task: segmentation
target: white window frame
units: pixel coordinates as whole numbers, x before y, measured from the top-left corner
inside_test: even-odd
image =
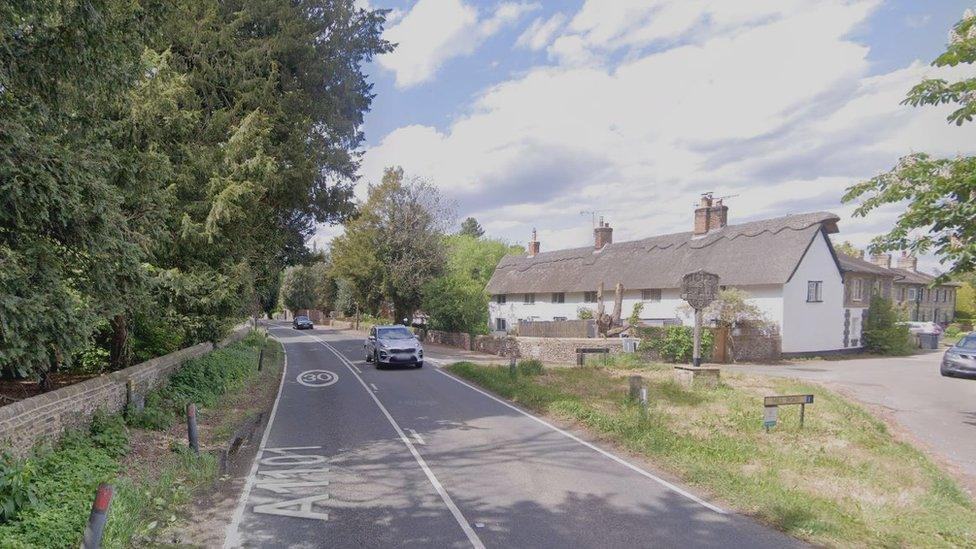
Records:
[[[525,293],[523,296],[523,304],[527,305],[531,305],[535,304],[535,293]]]
[[[597,291],[584,291],[583,301],[586,303],[597,303]]]
[[[495,300],[496,304],[500,305],[508,303],[507,302],[507,295],[505,294],[496,294],[495,296]]]
[[[822,296],[823,282],[822,280],[808,280],[807,301],[809,303],[819,303],[823,302]]]
[[[507,331],[507,323],[506,319],[499,317],[497,318],[496,319],[496,331]]]
[[[916,301],[917,295],[917,289],[913,287],[909,287],[907,293],[907,301],[913,302]]]
[[[860,303],[863,299],[863,280],[859,278],[855,278],[853,282],[852,295],[852,300]]]
[[[565,292],[553,292],[551,295],[551,303],[565,303]]]
[[[641,301],[660,302],[662,298],[662,289],[649,288],[647,289],[641,289]]]

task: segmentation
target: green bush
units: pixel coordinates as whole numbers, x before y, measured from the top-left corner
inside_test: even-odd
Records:
[[[170,322],[162,318],[148,315],[137,315],[132,324],[131,334],[134,363],[142,362],[177,351],[184,346],[186,335],[184,330],[178,323]]]
[[[661,359],[671,362],[690,362],[693,357],[693,328],[682,326],[666,326],[663,331],[663,335],[648,341],[651,347],[659,353]],[[711,357],[712,335],[710,330],[702,329],[701,334],[701,357]]]
[[[873,353],[892,356],[909,354],[912,350],[912,344],[908,326],[898,323],[899,319],[898,312],[890,299],[875,295],[871,299],[870,305],[863,329],[863,339],[866,350]]]
[[[518,372],[522,375],[533,376],[542,374],[544,370],[543,364],[539,360],[533,359],[529,359],[527,360],[523,360],[518,362]]]
[[[8,522],[23,510],[36,504],[36,491],[31,482],[35,471],[34,462],[30,460],[18,460],[5,453],[0,456],[0,523]]]

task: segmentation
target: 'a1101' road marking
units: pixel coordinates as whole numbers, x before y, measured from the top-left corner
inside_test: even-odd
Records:
[[[320,446],[268,448],[263,449],[259,464],[265,467],[292,466],[284,469],[258,469],[254,487],[272,492],[278,496],[302,496],[255,505],[252,512],[256,513],[328,521],[328,513],[316,509],[316,505],[322,506],[322,501],[329,499],[329,494],[319,490],[330,483],[327,479],[328,467],[318,466],[328,461],[325,456],[307,452],[297,452],[301,450],[313,450],[321,448]]]

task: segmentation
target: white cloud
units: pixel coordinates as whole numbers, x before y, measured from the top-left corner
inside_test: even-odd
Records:
[[[793,1],[750,3],[748,12],[737,2],[657,1],[626,5],[622,2],[587,3],[548,49],[557,64],[537,67],[483,91],[446,130],[417,125],[396,129],[366,153],[362,171],[367,181],[377,181],[384,165],[401,164],[410,173],[430,178],[459,203],[461,216],[474,215],[492,234],[524,242],[535,225],[547,250],[588,244],[590,219],[577,213],[585,208],[603,211],[614,225],[617,241],[691,228],[693,202],[701,191],[739,195],[729,200],[732,222],[802,211],[831,210],[843,216],[841,237],[862,245],[890,224],[897,211],[888,209],[864,218],[851,218],[852,206],[839,204],[845,187],[892,166],[900,156],[917,149],[941,155],[975,152],[976,126],[957,127],[946,124],[944,108],[910,108],[899,104],[909,88],[927,74],[961,74],[961,68],[944,71],[918,63],[884,74],[869,77],[868,48],[850,37],[877,5],[877,1]],[[650,51],[635,50],[624,56],[606,55],[621,44],[638,47],[655,40],[673,40]]]
[[[477,9],[459,0],[420,0],[384,33],[384,38],[398,45],[393,52],[379,57],[380,66],[395,73],[396,86],[401,89],[418,85],[433,78],[442,65],[452,58],[470,55],[488,38],[529,12],[538,8],[537,4],[506,2],[496,7],[492,13],[482,18]]]
[[[546,19],[540,17],[535,19],[530,25],[519,37],[516,42],[516,46],[526,48],[532,50],[540,50],[544,48],[549,44],[556,33],[564,24],[566,20],[566,16],[561,13],[557,13]]]

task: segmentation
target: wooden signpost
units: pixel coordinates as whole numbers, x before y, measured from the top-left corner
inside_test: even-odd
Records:
[[[814,403],[814,395],[810,394],[804,395],[794,395],[768,396],[764,398],[764,418],[763,425],[767,432],[770,428],[775,426],[778,413],[778,406],[785,405],[800,405],[800,427],[802,428],[804,424],[805,412],[805,405]]]
[[[701,366],[701,337],[702,311],[717,298],[720,276],[701,270],[686,274],[682,279],[681,296],[693,309],[695,314],[694,335],[693,364],[696,368]]]

